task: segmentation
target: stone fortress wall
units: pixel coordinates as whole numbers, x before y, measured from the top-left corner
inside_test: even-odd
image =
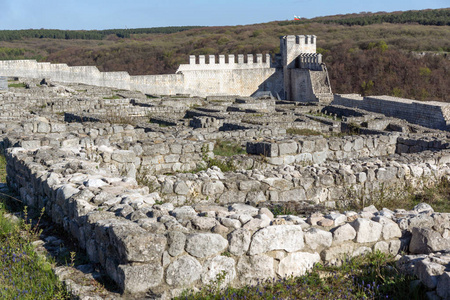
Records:
[[[209,55],[207,63],[205,56],[199,56],[198,61],[194,55],[189,58],[189,64],[181,64],[176,74],[131,76],[126,72],[101,72],[94,66],[78,66],[70,67],[64,64],[39,63],[33,60],[0,61],[0,76],[10,76],[34,78],[47,78],[55,81],[67,83],[81,83],[99,86],[140,91],[144,93],[160,95],[189,94],[196,96],[231,95],[250,96],[260,92],[271,92],[273,96],[283,99],[290,99],[298,101],[319,101],[318,94],[331,94],[326,72],[323,67],[321,55],[315,53],[316,45],[316,36],[301,35],[284,37],[279,40],[282,51],[273,62],[268,54],[263,61],[263,54],[256,54],[256,60],[251,53],[246,56],[239,54],[236,61],[233,55],[228,56],[227,62],[225,55],[219,55],[217,63],[215,55]],[[299,85],[303,88],[292,89],[290,85]],[[289,75],[297,69],[296,75]]]
[[[362,97],[356,94],[349,94],[347,95],[335,95],[332,104],[363,109],[369,111],[383,114],[387,116],[403,119],[411,123],[436,129],[445,130],[450,130],[450,104],[443,102],[436,102],[432,101],[424,102],[415,100],[398,98],[389,96],[370,96]]]

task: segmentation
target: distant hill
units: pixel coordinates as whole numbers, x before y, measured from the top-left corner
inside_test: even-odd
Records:
[[[29,58],[72,65],[96,65],[103,71],[127,71],[132,75],[173,73],[180,63],[188,63],[188,55],[213,54],[266,53],[273,54],[279,52],[279,36],[291,34],[316,34],[318,41],[318,51],[322,53],[330,75],[333,91],[339,93],[386,94],[423,100],[449,101],[450,87],[450,60],[446,57],[450,51],[450,9],[439,9],[388,13],[382,12],[353,14],[322,17],[297,21],[275,21],[267,23],[242,26],[208,27],[170,27],[139,29],[117,29],[98,31],[68,31],[46,30],[0,31],[0,59],[25,59]]]

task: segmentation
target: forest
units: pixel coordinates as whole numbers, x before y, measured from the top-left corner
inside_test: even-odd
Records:
[[[175,27],[90,31],[84,31],[29,30],[19,34],[15,31],[0,31],[0,39],[17,34],[16,38],[4,39],[0,44],[0,59],[29,59],[74,65],[95,65],[102,71],[127,71],[133,75],[174,73],[181,63],[187,63],[189,55],[264,53],[274,54],[279,52],[279,36],[291,34],[313,34],[317,36],[318,52],[322,53],[330,75],[333,93],[360,93],[364,95],[390,95],[420,100],[449,101],[450,87],[450,9],[430,10],[387,13],[381,12],[330,16],[298,21],[275,21],[266,23],[240,26],[200,27]]]

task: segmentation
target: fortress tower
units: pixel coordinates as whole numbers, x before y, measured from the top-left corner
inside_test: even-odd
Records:
[[[288,100],[300,101],[304,102],[329,101],[325,98],[331,98],[331,89],[329,83],[327,71],[325,66],[322,62],[322,55],[316,52],[316,35],[288,35],[280,38],[280,50],[281,62],[283,70],[283,74],[284,98]]]

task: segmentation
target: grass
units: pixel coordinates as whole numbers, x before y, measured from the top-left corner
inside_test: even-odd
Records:
[[[103,97],[103,99],[113,99],[113,100],[117,99],[121,99],[123,98],[117,95],[111,95],[113,96]]]
[[[174,299],[409,299],[425,299],[425,290],[419,287],[415,289],[410,289],[410,282],[416,278],[401,274],[395,265],[395,259],[390,256],[377,252],[344,260],[341,266],[323,266],[318,264],[308,273],[302,276],[295,277],[291,276],[284,279],[272,279],[259,283],[255,286],[247,286],[240,288],[229,288],[224,289],[221,285],[224,276],[220,273],[215,282],[202,289],[197,293],[186,291],[179,297]]]
[[[392,210],[399,208],[403,208],[407,210],[411,209],[416,205],[422,202],[426,203],[432,206],[435,211],[444,212],[450,212],[450,180],[444,177],[442,177],[435,185],[425,186],[422,191],[417,192],[417,190],[408,184],[402,185],[396,185],[390,186],[383,184],[381,185],[380,189],[367,192],[356,191],[350,188],[347,192],[347,199],[352,199],[342,209],[360,210],[361,209],[372,204],[379,208],[385,207]],[[421,179],[425,181],[426,183],[426,179]]]
[[[239,144],[235,142],[227,141],[217,140],[214,146],[213,153],[218,156],[225,156],[229,157],[234,155],[245,154],[246,154],[246,150]]]
[[[26,86],[26,84],[24,83],[9,83],[8,86],[10,88],[25,88]]]
[[[0,299],[66,299],[70,298],[62,283],[57,278],[52,269],[54,262],[50,259],[36,253],[32,242],[36,240],[39,233],[37,225],[33,227],[30,219],[28,219],[27,208],[22,206],[18,201],[11,201],[11,195],[1,194],[0,201]],[[0,181],[4,184],[6,176],[5,166],[6,162],[4,157],[0,155]],[[18,210],[23,209],[24,220],[13,217],[11,210]],[[42,210],[40,218],[44,212]]]

